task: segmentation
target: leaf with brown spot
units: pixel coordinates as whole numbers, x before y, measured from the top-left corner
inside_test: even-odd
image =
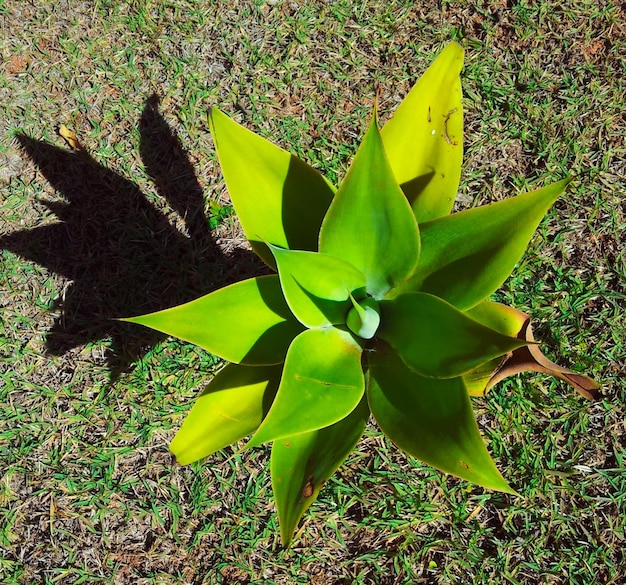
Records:
[[[305,498],[311,497],[313,495],[314,487],[314,476],[310,475],[307,479],[306,483],[303,490],[302,495]]]
[[[279,518],[282,543],[288,547],[300,518],[316,498],[323,484],[343,462],[363,433],[369,414],[367,402],[364,396],[360,403],[347,417],[332,425],[315,431],[299,434],[289,438],[290,447],[283,441],[275,441],[272,446],[271,463],[272,484]]]

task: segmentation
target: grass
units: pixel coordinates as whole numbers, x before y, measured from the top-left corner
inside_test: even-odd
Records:
[[[212,2],[70,3],[0,1],[0,98],[5,112],[0,132],[0,470],[0,581],[5,583],[210,584],[609,583],[623,583],[626,504],[625,435],[625,226],[625,8],[608,0],[567,2],[423,2]],[[238,454],[231,448],[189,468],[176,466],[166,449],[194,398],[219,363],[196,347],[113,322],[110,318],[170,306],[262,269],[247,250],[229,206],[206,123],[206,111],[214,103],[260,133],[305,158],[334,180],[342,176],[367,123],[376,92],[384,119],[447,40],[458,39],[467,48],[463,80],[466,116],[466,155],[458,208],[487,203],[574,173],[576,181],[543,222],[526,255],[497,297],[531,314],[550,357],[596,377],[603,382],[603,399],[589,405],[559,382],[532,375],[511,379],[475,404],[480,427],[494,457],[521,497],[491,493],[446,476],[395,451],[373,425],[304,519],[296,543],[288,552],[279,547],[265,448]],[[56,131],[61,122],[76,132],[85,150],[70,153]]]

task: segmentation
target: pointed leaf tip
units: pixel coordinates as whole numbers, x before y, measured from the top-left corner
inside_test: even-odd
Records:
[[[263,240],[289,249],[316,250],[320,227],[334,194],[334,188],[321,174],[299,158],[252,132],[228,117],[217,108],[212,107],[209,114],[209,124],[228,191],[243,229],[254,249],[267,264],[274,267],[273,257]]]
[[[323,484],[334,472],[351,452],[364,431],[369,415],[369,409],[364,396],[358,406],[345,418],[331,426],[314,431],[284,438],[273,443],[271,457],[271,473],[273,490],[279,517],[282,546],[289,547],[300,518],[316,498]]]
[[[408,368],[397,354],[389,347],[383,344],[369,356],[370,374],[367,393],[371,411],[382,431],[403,451],[440,470],[485,487],[509,493],[515,493],[498,471],[481,438],[473,413],[470,401],[461,378],[441,379],[425,378]]]
[[[293,316],[284,299],[277,274],[240,281],[185,304],[153,313],[125,319],[127,321],[137,323],[193,343],[231,362],[258,365],[276,364],[283,361],[290,343],[303,327]]]
[[[441,298],[462,310],[470,309],[496,291],[508,277],[524,253],[537,227],[547,212],[572,179],[568,178],[537,190],[480,207],[474,208],[420,224],[420,233],[422,241],[422,254],[415,274],[402,286],[402,290],[427,292]]]
[[[319,237],[320,251],[346,260],[364,274],[367,280],[367,293],[379,300],[390,290],[410,276],[418,263],[420,244],[418,226],[409,204],[397,183],[387,160],[377,124],[374,116],[355,157],[324,219]]]
[[[458,43],[452,42],[445,47],[404,99],[381,131],[384,146],[394,173],[412,207],[419,223],[446,215],[452,210],[460,179],[463,153],[463,116],[460,74],[463,63],[463,49]]]
[[[270,366],[243,366],[228,363],[212,380],[196,400],[180,429],[170,444],[170,450],[182,466],[206,457],[254,432],[269,409],[279,384],[282,365]]]

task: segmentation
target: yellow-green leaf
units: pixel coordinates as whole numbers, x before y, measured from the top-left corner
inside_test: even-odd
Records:
[[[410,207],[395,179],[387,161],[374,114],[370,126],[351,166],[334,199],[323,222],[320,234],[320,251],[346,260],[365,275],[367,282],[367,292],[375,298],[382,298],[386,293],[413,273],[419,257],[419,236],[417,224]]]
[[[196,400],[192,408],[170,446],[170,450],[176,457],[179,464],[187,464],[203,458],[239,440],[252,433],[257,429],[271,405],[279,383],[283,365],[265,366],[242,366],[228,363],[215,377]]]
[[[370,409],[382,431],[403,451],[440,470],[485,487],[511,493],[515,493],[498,472],[480,436],[469,399],[462,378],[440,379],[425,378],[408,368],[396,353],[390,348],[379,347],[379,351],[369,354],[368,398]]]
[[[223,288],[185,304],[161,311],[122,320],[138,323],[195,344],[231,362],[254,365],[274,364],[283,362],[290,343],[303,328],[293,316],[283,297],[278,276],[272,275],[245,280]]]
[[[321,174],[300,159],[241,126],[216,108],[212,108],[209,118],[210,126],[221,167],[231,199],[244,231],[255,250],[264,261],[273,267],[274,259],[264,242],[291,249],[316,250],[319,231],[322,221],[334,194],[334,189]]]
[[[498,303],[484,301],[465,312],[469,317],[499,332],[512,337],[518,337],[524,326],[528,321],[528,316],[514,308]],[[511,354],[507,354],[484,363],[463,375],[464,381],[469,394],[473,396],[481,396],[486,393],[492,376],[504,366]]]
[[[381,321],[378,335],[394,348],[409,367],[424,376],[447,378],[459,376],[494,358],[526,344],[525,341],[504,335],[471,319],[441,299],[425,293],[409,293],[388,301],[380,301]]]
[[[465,310],[477,304],[497,290],[511,273],[516,264],[521,258],[536,228],[548,210],[564,190],[571,179],[566,179],[540,189],[485,206],[475,208],[420,224],[420,233],[422,240],[422,252],[416,273],[401,289],[406,290],[418,290],[429,293],[444,299],[461,310]]]
[[[361,365],[361,348],[347,332],[329,326],[329,328],[306,330],[293,341],[288,352],[278,393],[271,409],[264,421],[250,441],[250,447],[292,435],[313,431],[330,425],[346,417],[358,404],[364,392],[364,378]]]
[[[296,318],[305,325],[310,328],[334,324],[345,324],[346,314],[351,306],[349,295],[353,292],[365,288],[366,277],[348,262],[339,258],[325,254],[305,251],[286,250],[269,244],[276,261],[282,289],[286,300]]]
[[[284,546],[289,546],[295,529],[300,518],[316,498],[323,484],[334,472],[351,452],[364,431],[369,415],[369,410],[364,396],[358,406],[345,418],[330,426],[314,431],[281,439],[273,443],[271,458],[271,473],[273,490],[279,517],[282,542]]]
[[[383,143],[392,169],[397,180],[411,204],[418,222],[424,221],[447,215],[452,209],[459,185],[463,153],[463,121],[461,81],[459,76],[463,63],[463,48],[456,43],[450,43],[426,71],[402,102],[381,131]]]

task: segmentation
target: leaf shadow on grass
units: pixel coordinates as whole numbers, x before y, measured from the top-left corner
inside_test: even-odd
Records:
[[[23,150],[66,202],[45,202],[60,222],[0,236],[0,247],[43,266],[71,281],[56,302],[54,309],[60,313],[46,337],[47,351],[59,356],[78,346],[104,339],[112,339],[107,359],[112,381],[165,335],[144,328],[112,319],[155,311],[186,302],[243,278],[264,274],[269,271],[253,252],[240,249],[226,255],[215,242],[204,212],[205,202],[202,189],[182,145],[158,111],[159,97],[153,94],[147,101],[140,120],[140,153],[147,173],[153,181],[158,195],[184,220],[187,234],[180,232],[162,211],[155,207],[131,180],[102,166],[84,150],[69,151],[21,134],[16,137]]]

